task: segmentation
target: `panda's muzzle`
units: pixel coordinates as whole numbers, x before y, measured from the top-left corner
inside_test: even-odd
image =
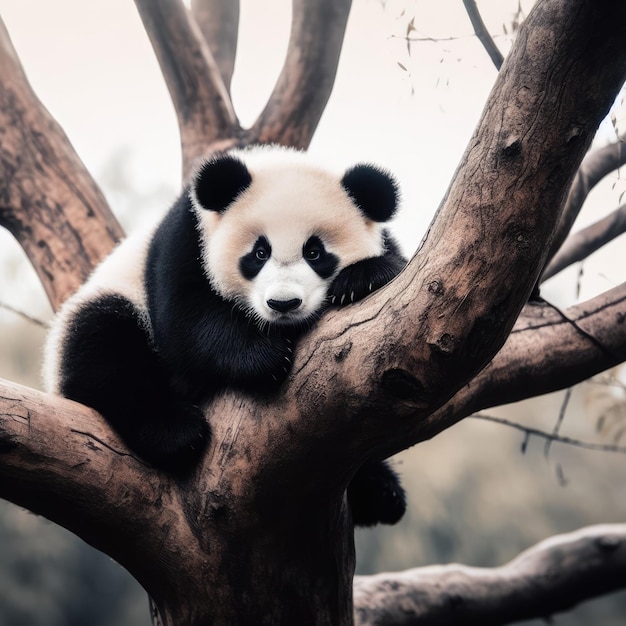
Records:
[[[269,308],[282,314],[288,313],[293,311],[300,307],[303,301],[299,298],[293,298],[288,300],[284,300],[268,299],[266,302]]]

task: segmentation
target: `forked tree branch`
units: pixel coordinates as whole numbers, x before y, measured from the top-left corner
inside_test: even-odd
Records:
[[[433,624],[440,626],[455,626],[459,624],[479,624],[483,626],[496,626],[539,617],[546,617],[570,609],[584,601],[623,588],[626,580],[626,524],[590,526],[568,534],[555,536],[530,548],[502,567],[492,569],[471,567],[455,564],[418,568],[402,572],[356,577],[354,585],[355,621],[356,626],[425,626]]]
[[[191,0],[191,11],[210,49],[219,69],[224,84],[229,94],[234,69],[238,38],[239,16],[239,0]]]
[[[85,280],[93,267],[123,235],[122,230],[109,208],[103,195],[76,154],[64,132],[44,107],[31,89],[4,25],[0,19],[0,174],[0,224],[14,235],[30,259],[54,309]]]
[[[176,111],[180,130],[183,162],[183,179],[187,178],[201,157],[211,150],[226,149],[235,145],[240,129],[230,98],[219,68],[201,31],[181,0],[134,0],[159,62]]]
[[[583,260],[626,231],[626,204],[623,204],[606,217],[579,231],[569,236],[547,266],[542,276],[542,280],[546,280],[574,263]]]
[[[250,131],[250,141],[264,143],[271,142],[301,148],[308,147],[331,93],[341,52],[346,25],[352,0],[320,0],[313,2],[306,0],[293,0],[292,29],[285,63],[267,105]]]

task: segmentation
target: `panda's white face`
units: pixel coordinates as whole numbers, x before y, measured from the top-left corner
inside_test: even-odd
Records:
[[[324,306],[328,288],[332,281],[343,268],[359,260],[383,254],[381,225],[365,216],[342,185],[340,177],[309,164],[301,153],[283,150],[269,154],[262,149],[259,160],[256,152],[246,153],[245,164],[250,177],[242,191],[222,211],[210,210],[192,193],[193,204],[198,218],[204,270],[213,287],[227,300],[231,300],[259,323],[298,324],[314,318]]]

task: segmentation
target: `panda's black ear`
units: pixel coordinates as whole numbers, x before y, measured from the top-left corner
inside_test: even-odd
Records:
[[[224,154],[213,157],[202,164],[191,183],[190,192],[195,205],[210,211],[223,212],[234,201],[236,197],[248,188],[252,180],[250,173],[243,161],[232,155]]]
[[[373,165],[365,164],[359,164],[346,171],[341,181],[343,187],[366,217],[377,222],[385,222],[392,218],[397,209],[399,200],[399,188],[397,182],[390,173]]]

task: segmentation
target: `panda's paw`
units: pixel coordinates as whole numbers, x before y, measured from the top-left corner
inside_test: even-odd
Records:
[[[195,466],[205,449],[211,437],[210,427],[200,408],[189,403],[180,401],[174,402],[158,415],[152,415],[153,419],[146,422],[136,433],[136,443],[133,447],[139,455],[154,466],[174,472],[185,472]]]
[[[354,524],[358,526],[372,526],[380,523],[393,525],[398,522],[403,516],[406,510],[406,496],[398,476],[386,462],[375,462],[362,467],[348,487],[348,500],[350,504]]]
[[[330,286],[327,296],[330,305],[339,307],[348,305],[363,299],[377,287],[368,277],[362,273],[359,266],[357,264],[347,267],[339,273]]]

